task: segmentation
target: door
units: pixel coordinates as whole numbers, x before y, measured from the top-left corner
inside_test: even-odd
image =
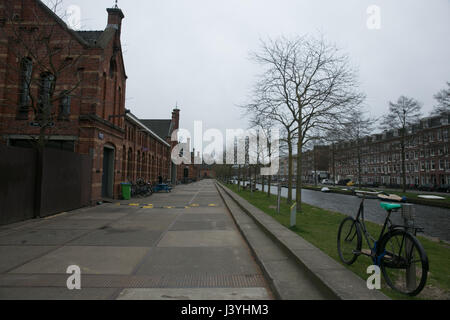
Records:
[[[105,146],[104,149],[103,165],[102,178],[102,197],[109,198],[113,198],[114,175],[114,149],[110,147]]]

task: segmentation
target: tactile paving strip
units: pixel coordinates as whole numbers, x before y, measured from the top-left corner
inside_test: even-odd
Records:
[[[139,276],[117,275],[81,275],[81,284],[82,288],[238,288],[265,287],[264,277],[259,274],[247,274],[245,275],[189,275],[174,277],[173,275],[161,276]],[[26,275],[12,274],[0,275],[0,287],[66,287],[66,281],[70,275],[52,274]]]

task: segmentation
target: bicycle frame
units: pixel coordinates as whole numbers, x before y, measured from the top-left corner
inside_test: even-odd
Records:
[[[381,260],[385,254],[385,253],[378,255],[377,251],[378,251],[377,245],[378,245],[385,234],[386,228],[392,229],[397,228],[403,228],[405,226],[393,225],[390,219],[391,214],[393,210],[389,210],[378,239],[378,240],[373,238],[367,229],[365,224],[364,209],[364,205],[365,197],[363,197],[362,201],[361,201],[357,215],[355,219],[356,223],[360,225],[365,239],[371,250],[371,254],[364,253],[362,251],[358,253],[371,257],[376,265],[379,265]]]

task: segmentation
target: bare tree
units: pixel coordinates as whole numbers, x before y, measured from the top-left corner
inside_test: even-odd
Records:
[[[434,95],[434,97],[437,102],[437,104],[432,112],[432,115],[439,115],[444,113],[449,115],[450,111],[450,82],[447,82],[447,88],[440,90],[438,93]]]
[[[349,63],[347,56],[343,54],[335,47],[325,42],[323,38],[317,39],[306,37],[292,39],[282,38],[273,41],[263,42],[261,51],[255,54],[255,58],[265,69],[263,87],[265,98],[270,100],[274,114],[285,114],[297,129],[296,149],[297,172],[296,193],[297,211],[301,213],[302,165],[302,154],[303,146],[310,140],[319,138],[315,134],[327,128],[331,122],[339,122],[343,114],[349,114],[351,109],[362,101],[363,95],[357,91],[356,73]]]
[[[393,130],[397,130],[400,136],[401,161],[402,185],[403,192],[406,192],[406,163],[405,165],[406,155],[405,148],[407,140],[410,135],[409,132],[410,128],[420,120],[421,114],[421,104],[415,99],[404,96],[400,96],[396,103],[389,102],[389,113],[382,118],[381,127],[384,131]]]
[[[361,110],[355,110],[347,119],[347,121],[342,128],[342,132],[340,136],[349,141],[353,141],[355,144],[355,149],[357,161],[357,166],[358,186],[361,187],[362,173],[362,159],[363,153],[364,139],[373,132],[376,119],[366,116],[364,111],[360,109]]]
[[[258,147],[257,151],[259,168],[262,166],[271,165],[272,158],[273,154],[272,149],[272,132],[275,127],[275,121],[270,117],[266,117],[263,113],[259,112],[253,114],[250,120],[250,127],[258,132]],[[272,180],[272,176],[268,174],[267,179],[268,188],[267,192],[267,196],[270,197],[270,192]],[[265,190],[265,176],[261,175],[262,192],[266,191]],[[261,144],[265,144],[267,148],[260,148]],[[264,142],[259,140],[264,139]]]

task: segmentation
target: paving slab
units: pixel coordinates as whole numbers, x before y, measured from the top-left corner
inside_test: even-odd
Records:
[[[120,300],[269,300],[272,298],[266,288],[200,288],[178,289],[166,289],[162,288],[160,289],[126,289],[121,292],[118,298]]]
[[[185,247],[163,248],[159,247],[157,248],[152,248],[145,260],[140,266],[136,273],[140,275],[194,275],[196,276],[207,275],[257,274],[259,271],[254,261],[251,257],[248,249],[240,247]]]
[[[92,247],[84,246],[70,247],[63,247],[44,256],[11,271],[11,273],[19,273],[42,274],[51,273],[55,274],[66,273],[67,267],[73,265],[79,266],[82,274],[131,274],[140,261],[141,261],[150,248],[140,247],[128,247],[125,249],[121,247]]]
[[[158,244],[158,247],[212,247],[235,246],[242,246],[242,240],[236,231],[226,230],[206,231],[204,230],[196,231],[171,231],[167,232]]]
[[[112,220],[98,219],[77,219],[62,218],[62,219],[51,220],[34,228],[37,229],[62,229],[81,230],[85,229],[86,230],[91,230],[98,229],[110,223]]]
[[[0,273],[6,272],[6,271],[18,266],[44,254],[51,251],[56,249],[58,247],[52,246],[0,246],[0,257],[2,257],[0,260]]]
[[[176,221],[170,229],[170,231],[174,231],[195,230],[229,230],[233,229],[233,225],[231,221],[225,221],[221,220],[217,221],[203,221],[200,220],[196,221]]]
[[[81,230],[59,229],[51,230],[53,229],[26,229],[28,230],[17,231],[8,235],[0,237],[0,245],[39,245],[43,246],[50,245],[62,245],[89,232],[89,230]]]
[[[111,299],[116,290],[117,289],[105,288],[83,288],[80,290],[69,290],[66,288],[16,288],[0,287],[0,300],[102,300]]]
[[[188,214],[184,214],[178,217],[176,221],[228,221],[232,221],[231,217],[223,213],[192,213]]]
[[[73,246],[110,246],[117,247],[121,246],[128,247],[151,247],[155,245],[163,232],[161,231],[157,231],[143,230],[139,228],[127,228],[109,227],[103,230],[97,230],[70,242],[68,245]]]
[[[109,225],[109,227],[119,229],[135,229],[139,230],[158,231],[162,231],[168,229],[171,224],[173,223],[174,219],[123,219],[113,223]]]

